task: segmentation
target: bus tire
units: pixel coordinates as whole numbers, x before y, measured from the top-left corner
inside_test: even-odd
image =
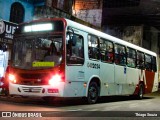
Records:
[[[144,86],[145,85],[141,84],[139,86],[138,96],[137,94],[138,99],[143,99],[144,93]]]
[[[91,82],[89,85],[88,90],[87,101],[89,104],[93,104],[97,102],[99,95],[99,90],[98,86],[96,82]]]

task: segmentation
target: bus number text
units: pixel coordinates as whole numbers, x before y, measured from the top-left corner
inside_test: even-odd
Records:
[[[100,64],[90,63],[88,63],[87,66],[89,68],[100,69]]]

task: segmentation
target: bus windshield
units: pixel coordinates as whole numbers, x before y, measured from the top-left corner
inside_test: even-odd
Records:
[[[38,37],[22,37],[16,38],[14,42],[13,53],[13,59],[12,63],[13,67],[24,69],[41,69],[50,68],[56,66],[60,64],[62,60],[62,36],[40,36]]]

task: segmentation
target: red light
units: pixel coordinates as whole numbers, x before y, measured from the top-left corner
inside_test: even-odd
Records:
[[[48,93],[59,93],[59,90],[57,89],[48,89]]]

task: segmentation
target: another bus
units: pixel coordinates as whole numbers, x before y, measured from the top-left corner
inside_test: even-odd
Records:
[[[86,99],[91,104],[96,102],[98,98],[102,96],[121,95],[134,95],[142,99],[144,94],[154,92],[158,90],[158,74],[157,57],[156,53],[150,51],[135,45],[88,27],[64,18],[53,18],[51,19],[47,19],[37,20],[19,25],[19,27],[15,34],[13,49],[12,54],[11,65],[6,75],[6,80],[9,80],[9,91],[10,95],[31,96],[38,96],[46,99],[58,97],[81,97]]]

